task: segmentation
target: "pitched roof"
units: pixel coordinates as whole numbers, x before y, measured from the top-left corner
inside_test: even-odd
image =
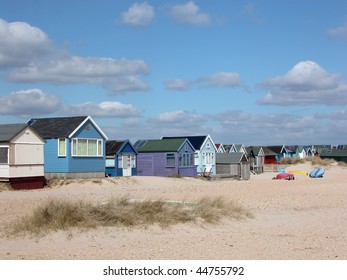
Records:
[[[29,126],[26,124],[0,124],[0,142],[8,142],[14,138],[17,135],[24,129]]]
[[[28,120],[28,124],[38,131],[43,138],[68,138],[71,133],[88,117],[86,116],[80,116],[76,117],[70,117],[48,118],[35,118]]]
[[[286,153],[286,148],[283,146],[267,146],[267,148],[268,148],[274,152],[278,154],[281,153],[281,152],[283,148]]]
[[[243,145],[241,144],[234,144],[235,149],[236,147],[236,149],[238,153],[241,149]]]
[[[96,129],[102,136],[105,140],[109,139],[93,120],[90,116],[77,116],[75,117],[68,117],[46,118],[34,118],[29,120],[28,123],[31,126],[44,138],[68,138],[72,137],[75,132],[88,121],[90,121]]]
[[[217,152],[219,151],[223,153],[225,153],[225,149],[223,144],[221,143],[217,143],[219,144],[215,144],[215,145]]]
[[[347,150],[343,149],[342,150],[336,149],[324,149],[320,152],[320,156],[323,157],[347,157]]]
[[[106,144],[106,155],[113,155],[117,154],[119,150],[123,145],[126,141],[126,140],[119,141],[113,140],[111,141],[107,141]]]
[[[231,149],[233,145],[231,144],[223,144],[223,146],[225,150],[226,153],[230,153]]]
[[[263,147],[259,146],[249,146],[251,147],[247,147],[246,150],[248,155],[251,155],[253,152],[254,156],[259,156],[260,153],[261,155],[261,150],[263,154],[264,152]]]
[[[136,143],[135,146],[136,150],[139,152],[177,152],[179,149],[187,139],[185,138],[175,138],[173,139],[164,139],[148,140],[140,147],[136,147]]]
[[[186,136],[162,137],[162,139],[178,139],[187,138],[194,148],[196,150],[200,150],[200,149],[204,142],[207,137],[207,135],[203,136]]]
[[[216,163],[221,164],[229,164],[234,163],[247,162],[247,158],[243,153],[239,152],[235,153],[217,153],[216,156]]]
[[[262,147],[263,151],[266,157],[267,156],[277,156],[277,153],[270,149],[271,148],[266,147]]]

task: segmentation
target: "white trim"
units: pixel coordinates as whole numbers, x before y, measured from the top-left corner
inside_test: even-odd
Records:
[[[67,147],[66,138],[58,138],[58,142],[57,140],[58,146],[58,157],[66,157],[66,155],[67,149],[66,149]],[[63,155],[60,154],[60,145],[59,141],[61,140],[65,140],[65,154]]]
[[[185,139],[181,145],[179,147],[177,151],[178,153],[183,147],[184,149],[184,146],[186,143],[189,144],[190,148],[191,147],[193,152],[194,152],[196,151],[192,144],[191,143],[188,138],[183,138],[181,139]]]
[[[9,165],[10,163],[10,146],[8,145],[0,145],[0,148],[7,148],[7,163],[0,163],[0,165]]]
[[[226,153],[225,149],[222,143],[220,143],[219,146],[218,150],[215,143],[215,145],[217,154],[218,153]]]
[[[103,157],[104,146],[104,142],[102,139],[88,138],[72,138],[71,141],[71,156],[74,157]],[[88,151],[88,141],[91,140],[96,141],[96,143],[97,155],[82,155],[74,154],[74,140],[76,140],[78,144],[78,140],[86,140],[87,142],[87,153]],[[101,143],[101,151],[99,151],[99,143]],[[77,148],[78,150],[78,145]]]
[[[265,154],[262,148],[261,146],[257,155],[258,157],[261,156],[265,156]]]
[[[90,116],[89,116],[72,132],[68,137],[68,138],[72,138],[75,133],[89,120],[98,131],[103,137],[107,142],[108,138]]]
[[[172,152],[167,152],[165,155],[165,168],[175,168],[176,166],[176,154],[178,153]],[[168,160],[168,155],[173,155],[174,163],[174,165],[172,166],[170,166],[166,163],[168,163],[167,158]],[[172,159],[172,157],[169,158]]]
[[[195,166],[194,161],[195,161],[194,154],[195,153],[183,152],[178,154],[178,165],[180,168],[184,168],[193,167]],[[182,163],[190,163],[186,165],[185,165]],[[183,160],[185,157],[185,161]]]
[[[213,147],[214,147],[215,152],[217,152],[216,146],[215,145],[210,135],[207,135],[205,138],[205,139],[199,150],[201,150],[202,147],[206,144],[207,144],[208,139],[210,139],[211,142]]]

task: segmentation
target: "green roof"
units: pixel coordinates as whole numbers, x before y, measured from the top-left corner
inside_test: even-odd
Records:
[[[277,156],[277,152],[276,154],[274,151],[267,147],[262,147],[263,151],[266,156]]]
[[[328,149],[323,149],[322,151],[321,149],[320,156],[323,157],[347,157],[347,150],[343,150],[333,149],[334,150]]]
[[[257,155],[261,152],[259,151],[263,148],[260,146],[249,146],[251,147],[247,147],[246,150],[248,155],[250,155],[251,151],[253,150],[254,155],[257,156],[259,156]]]
[[[175,139],[167,139],[147,140],[147,141],[142,147],[136,148],[138,152],[177,152],[182,145],[186,140],[186,138],[177,138]]]

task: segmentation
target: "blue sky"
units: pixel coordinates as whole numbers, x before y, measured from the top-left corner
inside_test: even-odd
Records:
[[[0,123],[24,122],[33,117],[44,117],[90,115],[111,139],[131,139],[158,138],[162,136],[210,134],[216,143],[253,145],[308,144],[347,144],[347,1],[340,0],[324,1],[311,0],[257,1],[228,0],[210,1],[144,1],[86,0],[82,1],[16,0],[0,0]]]

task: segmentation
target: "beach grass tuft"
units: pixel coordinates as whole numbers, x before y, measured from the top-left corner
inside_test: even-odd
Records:
[[[182,223],[216,224],[221,222],[223,218],[235,219],[239,220],[247,218],[253,218],[252,214],[242,206],[232,201],[226,201],[222,198],[204,198],[196,202],[179,202],[171,203],[160,200],[130,200],[126,197],[112,198],[110,200],[100,203],[94,203],[83,201],[49,200],[25,216],[8,225],[8,234],[15,235],[22,233],[28,233],[38,235],[44,235],[53,231],[76,229],[85,230],[102,226],[111,226],[132,228],[137,227],[147,228],[148,226],[156,224],[163,228]]]
[[[315,156],[313,157],[309,157],[302,159],[297,157],[295,158],[290,157],[282,158],[280,160],[280,164],[290,165],[301,164],[308,162],[309,162],[314,166],[330,166],[336,163],[337,162],[333,159],[323,159],[319,157]]]

